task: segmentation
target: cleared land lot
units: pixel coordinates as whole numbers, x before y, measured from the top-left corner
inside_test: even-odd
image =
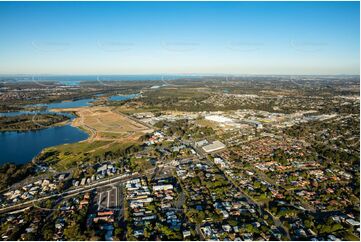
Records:
[[[121,142],[126,141],[134,141],[144,134],[152,131],[150,128],[130,118],[123,114],[116,111],[111,107],[96,106],[94,107],[70,108],[68,109],[57,109],[53,111],[60,111],[75,112],[78,117],[73,120],[72,125],[83,129],[89,132],[90,136],[87,142],[98,141],[117,141]]]

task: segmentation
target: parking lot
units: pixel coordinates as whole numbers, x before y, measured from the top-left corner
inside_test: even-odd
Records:
[[[97,206],[98,206],[98,210],[109,209],[120,209],[122,206],[123,201],[122,196],[121,187],[118,185],[114,186],[109,186],[100,188],[97,190],[97,194],[94,201]]]

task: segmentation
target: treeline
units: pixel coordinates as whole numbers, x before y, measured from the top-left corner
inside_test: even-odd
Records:
[[[58,123],[65,122],[63,121],[69,120],[69,117],[62,115],[48,114],[44,114],[32,115],[26,114],[24,115],[0,117],[0,131],[21,131],[36,130],[46,128]]]
[[[142,146],[138,144],[133,144],[127,147],[123,147],[113,150],[106,151],[100,155],[96,157],[97,161],[107,160],[111,160],[116,159],[122,157],[127,157],[131,154],[133,154],[142,150]]]
[[[17,165],[10,163],[6,163],[0,166],[0,190],[4,189],[13,184],[20,181],[33,173],[33,163],[29,163],[21,165]]]

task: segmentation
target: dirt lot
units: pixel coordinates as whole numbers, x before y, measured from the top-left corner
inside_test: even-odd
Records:
[[[98,141],[119,141],[119,142],[136,140],[142,135],[148,132],[153,132],[150,128],[138,122],[119,112],[115,111],[112,107],[95,106],[93,107],[71,108],[67,109],[56,109],[53,111],[62,111],[75,112],[78,117],[73,120],[72,125],[83,129],[89,132],[90,136],[87,142]]]

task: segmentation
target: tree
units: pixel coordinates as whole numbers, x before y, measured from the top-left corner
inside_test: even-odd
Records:
[[[47,209],[53,208],[52,207],[52,202],[49,198],[47,201],[46,199],[45,206]]]
[[[117,236],[118,238],[122,238],[121,237],[124,231],[123,227],[121,227],[117,226],[116,228],[115,226],[114,235]]]
[[[73,175],[72,175],[74,179],[79,179],[80,177],[82,172],[80,168],[76,167],[73,172]]]
[[[54,232],[51,225],[50,224],[46,224],[43,228],[42,231],[42,235],[44,240],[52,240],[54,233]]]
[[[245,227],[246,231],[249,233],[254,233],[255,231],[254,226],[251,224],[247,224]]]
[[[264,193],[260,195],[259,198],[261,200],[266,200],[267,198],[267,197],[266,193]]]
[[[192,220],[198,224],[202,223],[202,221],[203,221],[205,217],[205,213],[202,211],[198,211],[195,209],[191,208],[187,213],[187,217],[191,218]]]
[[[313,220],[306,219],[304,222],[304,223],[306,227],[307,228],[312,229],[314,225],[315,224],[311,221]]]
[[[87,167],[87,174],[91,175],[90,176],[96,173],[95,169],[93,167],[89,167],[88,169]]]
[[[83,235],[82,235],[79,224],[74,221],[72,221],[67,228],[64,229],[64,235],[67,240],[86,240],[85,236]]]
[[[258,187],[259,189],[261,185],[259,181],[255,181],[253,184],[254,188],[258,189]]]
[[[58,191],[60,191],[64,190],[65,186],[64,182],[60,182],[57,186]]]
[[[32,233],[27,233],[22,236],[22,239],[26,241],[32,241],[36,240],[36,238],[35,234],[31,232]]]
[[[165,236],[166,238],[166,240],[181,240],[182,238],[180,234],[178,233],[177,233],[166,226],[162,225],[157,225],[159,233]]]
[[[227,222],[232,226],[237,226],[238,222],[236,220],[232,219]]]
[[[195,220],[197,224],[201,224],[202,222],[205,218],[205,213],[202,211],[198,211],[200,212],[196,213]]]

